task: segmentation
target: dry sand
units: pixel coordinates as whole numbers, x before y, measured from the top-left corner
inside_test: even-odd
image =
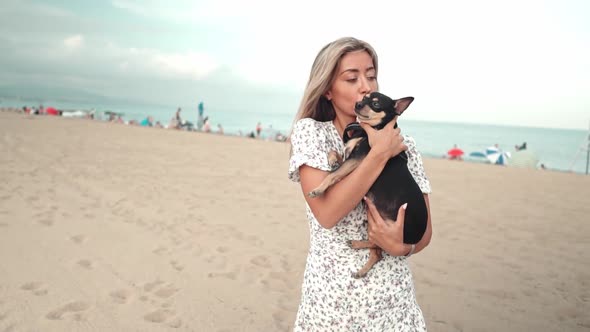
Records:
[[[86,120],[31,116],[0,111],[0,331],[289,331],[296,313],[309,236],[300,188],[286,178],[288,144],[217,135],[125,126]],[[590,176],[509,168],[432,159],[424,160],[434,191],[431,197],[434,235],[430,247],[411,259],[418,297],[430,331],[590,331]]]

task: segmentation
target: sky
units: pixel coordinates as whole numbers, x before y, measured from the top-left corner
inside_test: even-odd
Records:
[[[286,114],[295,114],[316,53],[328,42],[343,36],[352,36],[369,42],[378,53],[380,90],[393,97],[412,96],[416,98],[405,117],[416,120],[563,128],[588,129],[590,121],[590,0],[510,0],[480,1],[458,0],[389,1],[307,0],[290,1],[262,0],[239,1],[219,0],[44,0],[1,0],[0,8],[0,94],[31,96],[53,93],[59,97],[105,98],[153,104],[196,105],[202,99],[209,105],[246,112],[253,109]]]

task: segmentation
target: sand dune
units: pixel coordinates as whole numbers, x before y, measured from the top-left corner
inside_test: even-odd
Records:
[[[286,179],[289,145],[243,138],[135,127],[86,120],[28,116],[0,111],[0,315],[0,331],[289,331],[296,313],[309,236],[300,187]],[[430,331],[590,331],[590,177],[584,175],[517,169],[432,159],[424,160],[434,189],[431,200],[435,236],[429,248],[411,259],[418,297]]]

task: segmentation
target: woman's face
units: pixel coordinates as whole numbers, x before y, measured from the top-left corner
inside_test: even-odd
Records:
[[[354,113],[355,103],[361,100],[365,95],[377,90],[377,82],[376,71],[371,56],[365,50],[346,53],[341,60],[331,87],[325,95],[332,103],[336,113],[336,117],[345,118],[356,118],[356,114]]]

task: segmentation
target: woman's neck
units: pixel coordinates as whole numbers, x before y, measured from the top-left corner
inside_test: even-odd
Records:
[[[342,137],[345,129],[347,125],[351,123],[356,121],[356,117],[351,117],[345,116],[341,117],[337,116],[333,121],[333,123],[340,137]]]

